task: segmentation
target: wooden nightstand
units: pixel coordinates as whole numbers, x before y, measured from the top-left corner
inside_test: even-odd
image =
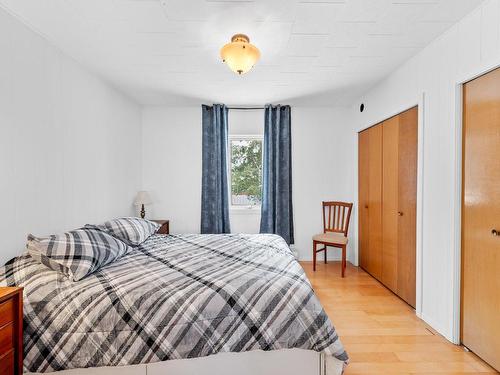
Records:
[[[169,220],[152,220],[152,221],[157,223],[161,225],[161,226],[157,232],[159,234],[169,234]]]
[[[23,372],[23,288],[13,287],[0,287],[0,374],[5,375],[21,375]]]

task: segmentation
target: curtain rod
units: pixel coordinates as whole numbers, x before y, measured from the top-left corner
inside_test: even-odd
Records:
[[[228,109],[237,110],[262,110],[266,108],[264,107],[227,107]]]

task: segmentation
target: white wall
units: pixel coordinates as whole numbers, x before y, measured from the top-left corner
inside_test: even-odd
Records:
[[[0,9],[0,196],[2,200],[2,214],[0,218],[0,264],[24,251],[26,233],[45,235],[113,217],[132,213],[131,202],[140,186],[141,152],[141,112],[138,106],[85,71],[75,62],[53,47],[48,42]]]
[[[356,191],[354,176],[358,174],[355,162],[356,146],[356,136],[353,132],[351,112],[343,108],[313,108],[297,107],[292,110],[293,203],[294,202],[295,243],[301,259],[312,259],[312,235],[322,232],[322,214],[321,201],[326,200],[336,200],[354,202]],[[357,220],[354,207],[349,234],[348,257],[352,263],[357,264],[357,256],[355,252],[355,236],[353,223]],[[340,255],[340,250],[329,249],[330,254],[338,259]]]
[[[321,201],[334,199],[353,201],[355,194],[354,177],[356,173],[355,158],[356,136],[352,129],[349,109],[308,108],[292,107],[292,119],[293,191],[296,247],[301,259],[312,259],[312,235],[322,231]],[[172,232],[199,232],[200,222],[201,178],[201,111],[200,107],[182,108],[145,107],[143,114],[143,177],[144,189],[151,191],[155,202],[150,208],[150,217],[171,219]],[[229,120],[237,129],[230,127],[232,132],[240,131],[246,133],[251,130],[253,121],[263,128],[263,114],[258,112],[229,111]],[[256,232],[258,228],[258,215],[250,217],[232,213],[232,230],[236,232]],[[348,256],[354,261],[354,230]],[[351,224],[357,217],[353,215]],[[240,118],[247,115],[245,121]]]
[[[456,304],[454,291],[459,290],[454,266],[459,260],[454,250],[460,243],[454,229],[460,220],[457,214],[459,198],[459,148],[456,139],[460,98],[456,94],[456,84],[500,63],[500,0],[491,0],[486,2],[396,71],[358,101],[366,104],[365,112],[355,117],[359,128],[375,123],[412,105],[425,93],[424,118],[423,153],[423,270],[422,318],[450,340],[457,339],[456,334],[453,309]]]
[[[143,111],[142,145],[143,155],[143,188],[151,193],[153,204],[147,208],[147,218],[170,219],[170,230],[174,233],[199,233],[200,229],[201,210],[202,156],[201,108],[188,107],[184,108],[164,108],[146,107]]]

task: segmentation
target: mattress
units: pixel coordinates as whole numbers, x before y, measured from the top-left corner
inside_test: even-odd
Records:
[[[297,348],[322,352],[347,363],[348,358],[335,330],[316,296],[303,270],[282,238],[274,235],[246,235],[242,234],[210,235],[188,234],[184,235],[154,235],[119,259],[82,280],[75,282],[68,280],[65,276],[38,263],[26,253],[13,259],[0,269],[0,285],[24,286],[24,362],[25,372],[47,372],[77,368],[132,365],[176,359],[203,357],[218,353]]]

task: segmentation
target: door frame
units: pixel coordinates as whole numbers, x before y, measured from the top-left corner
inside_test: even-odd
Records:
[[[422,271],[423,259],[423,202],[424,160],[423,156],[424,146],[425,103],[425,102],[425,92],[423,92],[417,97],[397,106],[390,111],[384,112],[381,116],[377,117],[377,121],[364,124],[356,130],[356,150],[359,150],[358,137],[358,133],[412,108],[418,106],[418,133],[417,156],[417,190],[416,213],[416,295],[415,312],[418,317],[422,318],[423,285],[422,282],[423,269]],[[356,241],[355,245],[357,264],[359,264],[359,243],[358,239],[359,233],[358,220],[355,220]],[[355,201],[356,207],[359,207],[358,189],[356,189],[355,196]],[[355,177],[357,187],[359,183],[358,176],[356,172]],[[357,152],[356,153],[356,167],[358,165]]]
[[[453,257],[452,261],[453,273],[452,289],[453,295],[453,314],[452,341],[456,345],[461,345],[461,297],[462,287],[461,282],[462,264],[461,260],[462,254],[462,203],[463,181],[463,118],[463,88],[464,84],[470,81],[488,73],[500,67],[500,62],[497,57],[496,61],[490,61],[478,67],[459,76],[459,78],[455,83],[455,167],[454,212]]]

